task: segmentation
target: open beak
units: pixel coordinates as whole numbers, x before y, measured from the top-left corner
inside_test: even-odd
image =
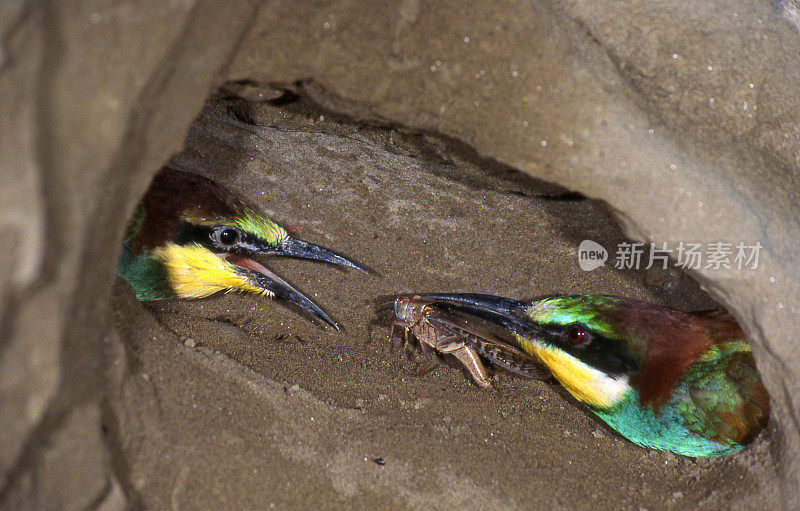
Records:
[[[262,265],[246,257],[232,254],[217,254],[230,263],[243,269],[252,281],[254,285],[272,293],[277,297],[284,299],[294,304],[338,330],[338,326],[324,311],[308,298],[274,273]],[[367,273],[367,269],[323,247],[301,240],[293,238],[286,238],[275,247],[258,251],[258,255],[286,256],[325,262],[336,265],[355,269]]]
[[[338,326],[327,314],[308,298],[274,273],[262,265],[243,256],[231,254],[217,254],[222,258],[237,267],[242,268],[254,285],[272,293],[277,297],[287,300],[336,329],[340,330]]]
[[[454,293],[452,294],[419,294],[421,298],[432,300],[438,305],[450,310],[459,311],[479,317],[522,335],[529,333],[535,328],[535,324],[527,317],[526,311],[527,305],[523,302],[515,300],[491,295],[481,294]]]
[[[259,253],[267,255],[287,256],[310,260],[321,261],[340,266],[352,268],[361,271],[365,273],[369,273],[367,269],[325,248],[305,241],[293,238],[286,238],[273,249],[266,250]]]

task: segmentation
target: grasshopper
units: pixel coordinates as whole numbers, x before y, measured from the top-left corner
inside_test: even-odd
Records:
[[[410,343],[411,334],[419,341],[425,360],[415,373],[422,374],[435,367],[435,359],[431,354],[429,347],[440,353],[453,355],[462,363],[478,386],[488,389],[491,385],[482,357],[496,365],[523,376],[536,379],[546,379],[551,375],[542,363],[526,353],[473,324],[466,318],[457,316],[438,306],[434,300],[425,299],[418,296],[408,296],[395,299],[394,308],[395,316],[388,339],[394,338],[396,326],[403,329],[406,346]]]

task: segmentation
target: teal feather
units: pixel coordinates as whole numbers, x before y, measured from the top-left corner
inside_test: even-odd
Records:
[[[743,437],[740,429],[750,429],[748,421],[756,424],[766,419],[760,400],[754,394],[761,388],[757,372],[751,364],[743,363],[743,357],[750,357],[750,346],[741,340],[711,346],[695,363],[688,367],[673,389],[668,402],[655,409],[650,405],[640,405],[640,395],[635,386],[620,404],[608,410],[591,409],[599,416],[622,435],[640,445],[660,449],[664,449],[688,456],[715,456],[727,454],[743,446],[731,439]],[[747,443],[751,439],[747,437],[743,443]]]
[[[639,300],[606,296],[552,296],[526,303],[501,297],[469,294],[422,295],[459,312],[476,315],[514,332],[513,343],[531,355],[548,358],[545,362],[556,377],[580,401],[621,435],[639,445],[694,457],[720,456],[738,450],[755,438],[767,423],[770,407],[768,394],[759,378],[746,336],[732,315],[718,311],[681,312]],[[593,374],[574,368],[591,367]]]
[[[717,440],[742,437],[744,432],[752,428],[751,424],[757,424],[765,422],[766,397],[750,354],[750,346],[742,340],[711,346],[698,361],[686,370],[680,382],[683,400],[679,408],[688,428],[697,433]],[[750,440],[753,435],[746,435],[744,443]]]
[[[619,338],[616,326],[608,317],[608,312],[618,305],[621,299],[613,296],[597,295],[573,295],[571,296],[553,296],[534,301],[530,306],[527,313],[530,318],[538,323],[568,325],[574,323],[582,323],[590,326],[596,331],[610,338]]]
[[[169,285],[165,267],[161,262],[148,255],[143,251],[134,258],[131,253],[130,243],[126,242],[123,246],[118,265],[117,274],[128,282],[135,290],[137,299],[147,301],[175,298],[175,294]]]
[[[702,436],[687,428],[684,421],[687,414],[687,407],[684,396],[679,392],[674,393],[671,400],[660,408],[657,413],[649,406],[640,406],[639,391],[633,388],[615,408],[607,410],[589,408],[621,435],[640,446],[671,451],[683,455],[695,457],[703,457],[724,455],[741,448],[738,444],[723,444]]]

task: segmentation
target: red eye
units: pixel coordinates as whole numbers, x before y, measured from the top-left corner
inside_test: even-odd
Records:
[[[580,326],[576,325],[571,325],[567,331],[567,335],[568,339],[572,344],[577,345],[583,343],[586,339],[588,335],[586,331]]]

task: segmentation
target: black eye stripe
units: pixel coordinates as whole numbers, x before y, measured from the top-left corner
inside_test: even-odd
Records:
[[[631,373],[638,367],[639,363],[627,346],[624,341],[608,338],[601,334],[593,331],[583,324],[579,323],[565,325],[552,323],[544,325],[539,334],[543,341],[582,361],[587,364],[612,376]],[[585,340],[576,344],[570,341],[568,334],[571,326],[580,326],[586,334]]]
[[[587,327],[581,323],[565,324],[552,324],[546,325],[547,340],[551,343],[570,348],[582,345],[587,345],[603,337],[594,333]]]
[[[182,245],[199,244],[215,252],[228,252],[246,255],[256,253],[263,249],[267,246],[255,236],[245,232],[235,226],[227,225],[206,226],[183,222],[178,225],[171,241]],[[221,235],[224,230],[233,230],[236,234],[236,240],[231,243],[225,243]]]

